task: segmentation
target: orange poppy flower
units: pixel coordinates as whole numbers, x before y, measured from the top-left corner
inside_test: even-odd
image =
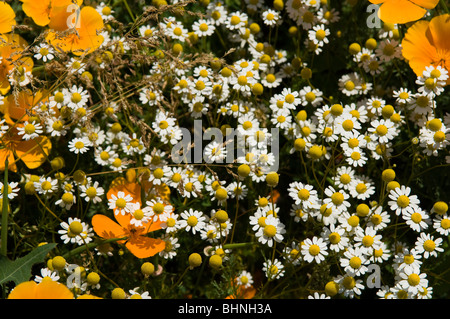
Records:
[[[444,14],[435,17],[430,21],[419,21],[409,28],[402,42],[402,53],[405,59],[409,61],[409,64],[417,76],[421,76],[426,67],[432,65],[436,67],[441,66],[450,72],[450,14]],[[450,85],[450,78],[446,83]]]
[[[0,151],[0,171],[5,171],[5,162],[8,158],[8,170],[15,172],[17,172],[17,167],[15,163],[15,156],[22,161],[30,169],[34,169],[40,166],[46,159],[52,147],[51,141],[45,136],[40,136],[31,140],[22,140],[22,139],[13,128],[11,131],[3,136]]]
[[[8,296],[8,299],[73,299],[74,297],[73,293],[63,284],[52,280],[49,278],[44,278],[44,280],[38,284],[37,282],[31,281],[22,282],[14,288]]]
[[[86,6],[81,9],[78,16],[77,10],[73,12],[70,10],[58,9],[51,18],[49,25],[51,29],[47,35],[46,40],[55,47],[65,52],[71,52],[76,55],[83,55],[85,52],[90,53],[96,50],[103,43],[104,37],[98,34],[104,28],[103,20],[100,14],[92,7]],[[69,34],[63,36],[57,33],[61,31],[68,31]]]
[[[4,2],[0,2],[0,12],[3,12],[0,16],[0,33],[7,33],[12,31],[12,26],[17,24],[16,23],[15,18],[15,14],[13,10],[10,5]]]
[[[44,102],[48,100],[47,96],[47,92],[41,91],[33,92],[23,90],[25,91],[21,91],[16,95],[10,95],[4,99],[4,104],[0,106],[0,112],[3,113],[4,118],[7,124],[14,125],[16,120],[22,122],[26,121],[30,118],[27,113],[30,110],[40,102]]]
[[[120,213],[116,214],[114,211],[114,216],[118,223],[115,222],[105,215],[98,214],[93,216],[92,221],[93,228],[97,235],[105,239],[120,238],[126,238],[126,239],[118,241],[119,245],[125,243],[128,250],[134,255],[139,258],[148,258],[165,249],[165,244],[164,240],[151,238],[146,236],[149,233],[161,229],[160,221],[153,222],[153,220],[143,223],[141,227],[130,223],[133,217],[132,215],[127,213],[123,215]],[[119,177],[112,182],[110,188],[107,193],[108,200],[112,199],[112,195],[116,195],[120,192],[124,192],[126,196],[129,195],[133,198],[133,202],[137,202],[141,203],[141,186],[136,182],[128,182],[124,177]],[[152,186],[147,184],[146,190]]]
[[[374,4],[381,4],[378,13],[379,18],[386,23],[401,24],[421,19],[425,15],[427,11],[426,9],[432,9],[438,4],[439,0],[368,0]]]
[[[105,239],[126,238],[117,242],[119,244],[125,243],[125,245],[132,254],[139,258],[148,258],[165,249],[165,244],[164,240],[147,237],[146,234],[161,229],[161,221],[144,223],[143,225],[137,227],[133,224],[130,223],[132,216],[131,214],[118,214],[114,216],[118,223],[115,222],[105,215],[97,214],[92,217],[92,226],[97,235]]]
[[[34,64],[32,58],[28,57],[22,57],[21,52],[29,45],[22,37],[17,34],[2,34],[0,37],[0,94],[5,95],[10,89],[10,83],[8,77],[9,72],[15,68],[19,67],[23,67],[25,71],[32,71]]]
[[[36,24],[40,26],[45,26],[49,24],[52,17],[61,10],[67,10],[68,5],[72,4],[72,0],[38,0],[40,1],[32,0],[19,0],[23,3],[22,5],[22,9],[27,16],[31,17]],[[80,6],[83,2],[82,0],[78,0],[76,5]]]

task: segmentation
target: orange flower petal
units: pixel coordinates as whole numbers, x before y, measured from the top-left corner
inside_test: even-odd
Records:
[[[97,235],[105,239],[122,238],[128,236],[127,230],[106,216],[101,214],[97,214],[92,217],[91,222],[94,230]],[[119,245],[125,241],[118,241]]]
[[[76,10],[80,8],[83,2],[82,0],[78,0],[76,4],[72,4],[72,0],[60,0],[56,1],[52,1],[52,5],[50,17],[50,20],[48,24],[49,28],[58,31],[64,31],[69,28],[68,21],[69,16],[73,15],[73,13],[75,17],[77,13]]]
[[[424,8],[418,6],[411,2],[407,0],[388,0],[383,3],[380,7],[378,13],[379,18],[386,23],[390,23],[397,24],[395,23],[403,24],[411,21],[415,21],[421,19],[425,15],[426,11]]]
[[[445,14],[434,17],[431,21],[429,25],[429,29],[431,36],[431,41],[430,39],[431,44],[439,50],[444,50],[450,52],[450,14]],[[450,55],[447,57],[450,58]]]
[[[410,1],[419,6],[428,9],[433,9],[439,2],[439,0],[410,0]]]
[[[74,299],[73,293],[63,284],[52,280],[45,280],[45,278],[42,282],[37,285],[36,294],[36,299]]]
[[[12,9],[10,5],[4,2],[0,2],[0,13],[1,11],[0,20],[0,33],[7,33],[12,31],[12,25],[16,25],[15,16],[14,10]]]
[[[137,236],[130,239],[126,244],[127,249],[134,255],[139,258],[147,258],[153,256],[161,251],[165,249],[165,243],[162,239],[157,239],[141,236]]]
[[[21,283],[14,288],[8,296],[8,299],[35,299],[37,287],[37,283],[33,281],[29,281]]]
[[[20,35],[16,34],[9,33],[7,34],[0,34],[0,56],[2,59],[2,68],[0,68],[0,94],[5,95],[9,91],[10,87],[8,76],[9,71],[13,69],[15,65],[19,66],[20,65],[24,67],[27,71],[31,71],[34,64],[32,58],[26,57],[22,57],[21,53],[28,45],[26,41]],[[20,63],[16,62],[18,60],[22,61]]]
[[[102,17],[93,7],[85,6],[80,10],[79,20],[75,20],[75,32],[64,37],[58,37],[56,33],[52,31],[48,33],[46,40],[57,48],[65,52],[71,52],[76,55],[82,55],[86,51],[90,53],[97,49],[102,43],[104,39],[102,36],[97,34],[102,30],[104,26]],[[50,23],[49,26],[53,26],[53,29],[61,29],[63,25],[67,25],[67,21],[71,17],[65,16],[59,19],[62,19],[54,24]],[[64,30],[57,30],[60,31],[64,31],[70,28],[66,26]]]
[[[10,95],[4,100],[4,104],[0,108],[0,112],[4,113],[4,117],[7,123],[11,125],[15,125],[13,120],[27,121],[28,117],[27,112],[41,101],[45,101],[47,93],[40,91],[35,92],[27,91],[20,91],[18,95]]]
[[[39,1],[31,0],[21,0],[22,4],[22,9],[27,16],[31,17],[36,24],[40,26],[44,26],[48,24],[50,20],[49,18],[51,5],[51,0],[43,0]]]
[[[32,281],[23,282],[16,286],[10,294],[8,295],[8,299],[73,299],[73,293],[64,285],[58,282],[49,279],[47,280],[44,279],[41,283],[37,284],[36,282]]]
[[[9,163],[8,166],[8,170],[11,171],[16,172],[17,170],[16,164],[13,162],[15,161],[13,151],[7,148],[2,148],[4,149],[0,149],[0,171],[4,171],[5,169],[5,162],[7,158]]]
[[[133,199],[133,202],[141,202],[141,189],[140,185],[136,182],[129,182],[123,177],[118,177],[111,183],[110,188],[107,193],[107,198],[110,199],[112,194],[116,195],[120,191],[124,192],[126,195],[130,195]]]
[[[40,166],[46,159],[51,150],[52,146],[50,139],[45,136],[41,136],[32,140],[22,141],[16,144],[15,148],[15,152],[18,157],[22,160],[29,169],[34,169]]]

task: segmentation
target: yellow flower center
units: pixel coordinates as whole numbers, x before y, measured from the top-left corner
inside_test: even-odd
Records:
[[[345,131],[350,131],[354,128],[354,124],[352,120],[348,119],[346,120],[342,123],[342,127],[343,127]]]
[[[355,187],[357,188],[355,188],[358,193],[361,194],[365,193],[367,191],[367,187],[364,183],[360,183]]]
[[[84,143],[81,141],[77,141],[74,145],[76,149],[82,149],[84,147]]]
[[[435,251],[434,250],[436,246],[433,240],[426,240],[423,245],[424,249],[429,252]]]
[[[350,226],[355,227],[359,225],[359,221],[360,221],[359,217],[355,215],[351,215],[353,216],[349,217],[347,221]]]
[[[198,220],[196,216],[190,216],[187,220],[187,224],[192,227],[196,226],[198,222]]]
[[[417,286],[420,282],[420,276],[416,274],[415,275],[414,273],[409,275],[407,280],[410,285],[413,286]]]
[[[168,128],[169,125],[167,121],[164,120],[159,123],[159,127],[162,129],[164,129]]]
[[[196,89],[202,91],[200,90],[204,90],[206,86],[204,82],[202,80],[198,80],[195,85],[195,87]]]
[[[317,33],[315,35],[317,40],[322,41],[326,36],[326,32],[323,30],[321,29],[315,32]]]
[[[382,221],[382,219],[381,215],[377,214],[374,214],[371,218],[371,222],[375,225],[379,225]]]
[[[350,259],[349,264],[353,269],[357,269],[361,267],[362,262],[360,258],[357,256],[355,256]]]
[[[180,182],[180,181],[182,178],[181,174],[177,173],[176,173],[173,175],[171,180],[176,183]]]
[[[413,263],[414,261],[414,256],[410,254],[406,254],[408,255],[405,255],[403,259],[405,261],[403,262],[409,265]]]
[[[344,196],[343,194],[339,192],[335,192],[331,197],[333,204],[337,205],[338,206],[342,204],[344,200]]]
[[[237,81],[239,85],[243,86],[247,84],[247,77],[243,75],[239,76]]]
[[[166,220],[166,223],[169,228],[170,227],[174,227],[176,223],[175,219],[170,217]]]
[[[144,212],[140,209],[136,209],[133,214],[133,217],[137,220],[142,220],[144,217]]]
[[[86,190],[86,194],[89,198],[93,198],[97,195],[97,191],[96,188],[91,186],[92,187],[87,188]]]
[[[355,87],[355,83],[353,81],[349,80],[350,81],[345,82],[344,86],[347,91],[352,91]]]
[[[350,148],[354,148],[358,146],[359,146],[359,140],[356,138],[351,138],[350,140],[349,138],[348,144]]]
[[[275,82],[276,78],[274,74],[267,74],[266,77],[266,81],[270,83],[271,83]]]
[[[382,124],[378,126],[377,125],[376,132],[378,135],[383,136],[387,134],[388,130],[388,128],[384,125]]]
[[[109,153],[106,151],[102,151],[100,154],[100,158],[105,161],[106,159],[107,161],[110,157]]]
[[[25,125],[24,130],[26,134],[33,134],[35,131],[35,126],[33,124],[29,123]]]
[[[345,174],[342,174],[340,178],[340,182],[344,184],[347,184],[351,182],[351,176],[349,174],[343,173]]]
[[[285,101],[288,103],[292,104],[295,100],[295,96],[292,94],[287,94],[285,98]]]
[[[266,217],[262,216],[258,218],[258,225],[262,227],[265,227],[266,226],[265,219],[266,221]]]
[[[354,278],[352,277],[345,277],[342,283],[345,288],[349,290],[354,288],[356,284],[356,282]]]
[[[44,181],[41,185],[41,188],[46,191],[50,190],[52,188],[52,184],[48,181]]]
[[[418,224],[419,223],[422,221],[422,215],[419,213],[416,212],[411,215],[411,219],[413,222]]]
[[[298,194],[299,199],[303,200],[307,200],[310,196],[310,192],[306,189],[301,189],[300,191],[299,189],[297,196]]]
[[[102,14],[107,16],[111,14],[111,8],[107,6],[105,6],[102,10]]]
[[[329,235],[329,239],[331,243],[332,244],[336,244],[340,242],[341,238],[341,236],[336,232],[334,232]]]
[[[404,208],[408,206],[410,202],[409,198],[408,197],[404,195],[400,195],[397,200],[397,203],[399,207]]]
[[[182,35],[182,31],[181,28],[177,27],[175,27],[173,31],[173,32],[176,36],[180,36]]]
[[[74,197],[72,193],[68,192],[67,192],[63,194],[61,198],[63,201],[63,202],[68,204],[73,203],[73,199]]]
[[[264,235],[268,237],[273,237],[275,236],[277,231],[275,226],[271,225],[266,225],[264,228]]]
[[[158,215],[164,212],[164,208],[165,208],[164,204],[160,203],[155,203],[152,208],[153,208],[154,213]]]
[[[118,198],[115,203],[117,208],[121,209],[125,208],[127,203],[125,199],[121,198]]]
[[[232,25],[236,25],[240,23],[241,21],[239,16],[238,16],[235,15],[231,17],[230,21]]]
[[[80,93],[76,92],[74,93],[73,93],[71,97],[71,101],[74,103],[79,103],[82,99],[82,97]]]
[[[320,252],[320,247],[318,245],[314,244],[309,247],[309,253],[313,256],[317,256]]]
[[[362,240],[362,244],[366,247],[371,247],[374,242],[374,238],[372,236],[368,235],[364,236]]]

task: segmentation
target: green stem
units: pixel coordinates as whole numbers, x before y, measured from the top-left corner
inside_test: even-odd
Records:
[[[448,8],[445,0],[440,0],[440,4],[442,8],[443,6],[444,11],[448,14],[449,13],[449,9]]]
[[[131,10],[131,9],[128,4],[127,0],[123,0],[123,2],[125,6],[133,21],[134,22],[136,22],[136,20]]]
[[[125,240],[128,238],[126,237],[122,238],[114,238],[108,239],[98,242],[89,243],[76,248],[70,251],[63,255],[64,258],[66,259],[71,256],[76,255],[82,252],[83,251],[91,249],[107,243],[116,242],[121,240]]]
[[[9,191],[8,182],[8,168],[9,162],[6,158],[5,163],[4,179],[3,188],[4,188],[2,202],[2,217],[1,240],[1,254],[5,256],[7,256],[7,247],[8,225],[8,189]]]

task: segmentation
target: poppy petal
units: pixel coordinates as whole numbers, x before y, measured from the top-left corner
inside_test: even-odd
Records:
[[[6,2],[1,2],[0,5],[0,12],[3,12],[0,16],[0,33],[7,33],[12,31],[12,26],[16,24],[14,11],[9,4],[5,3]]]
[[[403,24],[411,21],[415,21],[421,19],[425,15],[426,11],[424,8],[422,8],[407,0],[398,0],[394,1],[390,0],[383,3],[379,9],[378,14],[379,18],[386,23]]]
[[[141,188],[139,184],[135,182],[129,182],[123,177],[118,177],[110,184],[110,188],[107,193],[107,198],[110,199],[112,194],[116,195],[120,191],[125,193],[125,195],[129,195],[133,198],[133,202],[141,202]]]
[[[432,40],[429,42],[439,50],[440,49],[446,51],[450,51],[450,14],[444,14],[435,17],[431,20],[429,24],[429,28]]]
[[[91,222],[94,230],[97,235],[105,239],[122,238],[128,236],[126,230],[121,226],[106,216],[101,214],[95,214],[92,218]],[[118,241],[119,245],[125,241]]]
[[[46,159],[51,150],[52,146],[50,139],[45,136],[40,136],[32,140],[22,141],[16,144],[15,150],[16,154],[25,164],[29,169],[34,169],[40,166]]]
[[[410,0],[410,1],[419,6],[428,9],[433,9],[439,2],[439,0]]]
[[[402,53],[404,58],[409,61],[410,66],[416,74],[417,76],[421,76],[426,67],[432,64],[433,59],[436,55],[436,50],[430,42],[431,38],[428,31],[429,23],[428,21],[417,21],[413,26],[409,28],[402,42]]]
[[[51,280],[45,280],[37,285],[36,294],[36,299],[73,299],[74,297],[72,292],[68,288],[68,287],[61,283]]]
[[[130,239],[126,244],[126,246],[132,254],[139,258],[147,258],[153,256],[161,251],[165,249],[165,243],[162,239],[157,239],[141,236],[137,236]]]
[[[15,163],[14,162],[15,160],[13,152],[10,149],[6,148],[2,148],[4,149],[0,149],[0,171],[4,171],[5,169],[5,163],[7,158],[8,160],[8,170],[15,172],[17,171],[17,168]]]

